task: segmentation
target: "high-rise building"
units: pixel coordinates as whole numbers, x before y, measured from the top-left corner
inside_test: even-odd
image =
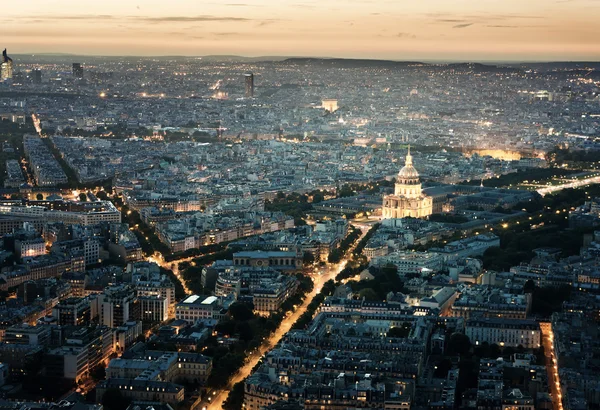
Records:
[[[13,78],[13,60],[7,55],[7,51],[8,50],[4,49],[2,54],[2,58],[0,61],[0,81],[4,81],[9,80]]]
[[[405,165],[400,171],[396,179],[395,190],[394,194],[384,196],[382,213],[383,218],[403,218],[407,217],[422,218],[426,217],[432,214],[432,197],[423,194],[421,184],[419,180],[419,175],[413,165],[409,146],[406,158]]]
[[[253,98],[254,96],[254,77],[252,73],[249,73],[245,74],[245,97],[248,98]]]
[[[107,287],[102,294],[98,295],[98,307],[100,323],[111,328],[115,328],[128,321],[139,318],[139,303],[135,294],[135,290],[132,286],[122,284]]]
[[[31,73],[31,76],[33,83],[38,84],[40,84],[42,81],[42,74],[41,70],[37,69],[33,69]]]
[[[72,65],[72,69],[73,77],[77,79],[83,79],[84,75],[83,67],[82,67],[81,63],[73,63]]]

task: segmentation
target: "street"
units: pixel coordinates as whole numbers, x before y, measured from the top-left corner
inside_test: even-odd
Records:
[[[367,234],[367,229],[363,229],[361,235],[350,248],[347,252],[345,257],[337,264],[331,264],[324,268],[315,268],[314,272],[311,276],[314,284],[313,290],[306,296],[302,304],[291,315],[284,318],[276,331],[267,339],[263,343],[254,353],[248,356],[245,364],[233,375],[228,384],[226,389],[219,391],[215,395],[210,397],[209,403],[202,403],[208,409],[221,409],[231,390],[235,384],[245,379],[263,356],[277,344],[291,328],[292,326],[305,311],[312,300],[320,291],[324,283],[334,278],[345,266],[349,260],[353,250],[360,241]],[[324,269],[323,274],[318,272]]]
[[[578,180],[564,184],[546,187],[538,189],[537,191],[540,195],[545,196],[545,195],[569,188],[579,188],[587,185],[600,183],[600,176],[593,177],[579,180]]]
[[[558,370],[558,365],[554,350],[554,337],[551,324],[550,322],[545,322],[540,324],[542,335],[542,342],[544,349],[548,378],[548,382],[554,410],[563,410],[562,399],[562,395]]]

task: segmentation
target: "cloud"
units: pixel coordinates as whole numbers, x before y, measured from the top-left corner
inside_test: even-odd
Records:
[[[459,29],[466,28],[473,25],[475,23],[465,23],[463,24],[459,24],[452,27],[455,29]]]
[[[210,34],[219,37],[227,37],[240,35],[242,33],[236,32],[215,32]]]
[[[37,20],[107,20],[114,19],[114,16],[110,15],[48,15],[46,16],[32,16]]]
[[[504,28],[511,29],[516,28],[514,29],[531,28],[540,28],[549,27],[546,25],[504,25],[498,24],[496,25],[487,25],[484,27],[493,28]]]
[[[413,39],[416,38],[416,35],[409,33],[401,32],[397,34],[396,37],[403,38],[409,38]]]
[[[493,24],[494,22],[498,22],[497,26],[504,25],[499,23],[512,20],[542,19],[544,17],[536,15],[516,14],[479,14],[457,15],[437,13],[426,13],[425,16],[434,19],[435,22],[440,23],[452,23],[461,26],[468,23],[471,25],[476,23],[485,24]],[[468,26],[462,27],[453,27],[456,28],[463,28]],[[510,24],[505,24],[506,26],[510,26]]]
[[[200,15],[196,16],[175,16],[153,17],[140,17],[136,19],[149,22],[246,22],[254,20],[242,17],[226,16]]]
[[[465,19],[436,19],[437,22],[446,23],[463,23],[469,21]]]

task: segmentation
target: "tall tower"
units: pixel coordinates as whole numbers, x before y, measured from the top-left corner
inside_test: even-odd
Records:
[[[7,55],[7,51],[5,48],[2,53],[2,58],[0,61],[0,81],[4,81],[12,79],[13,75],[13,60]]]
[[[33,71],[32,69],[31,75],[33,83],[38,84],[40,84],[42,81],[42,73],[40,69],[34,69]]]
[[[245,97],[248,98],[253,98],[254,96],[254,78],[253,73],[246,73],[244,77],[245,77]]]
[[[84,75],[83,67],[82,67],[81,63],[73,63],[72,66],[72,73],[74,78],[79,79],[83,79]]]

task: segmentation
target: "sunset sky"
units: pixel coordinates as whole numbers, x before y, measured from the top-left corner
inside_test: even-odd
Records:
[[[99,1],[77,0],[26,0],[3,2],[2,9],[3,20],[0,26],[0,46],[7,47],[11,54],[40,53],[68,53],[92,55],[198,55],[231,54],[249,56],[317,56],[422,60],[518,61],[535,60],[600,60],[600,0],[222,0],[105,0]]]

